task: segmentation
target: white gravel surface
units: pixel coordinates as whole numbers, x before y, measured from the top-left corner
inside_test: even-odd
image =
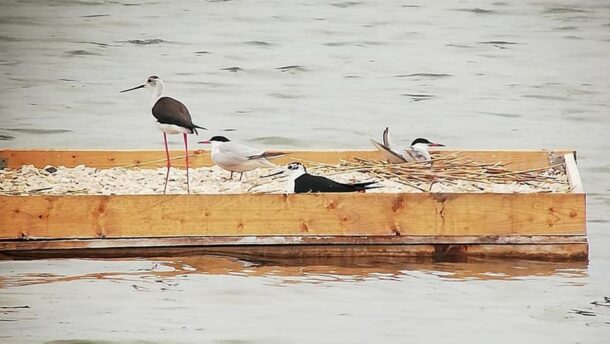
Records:
[[[80,165],[73,168],[47,166],[41,169],[28,165],[16,170],[0,170],[0,194],[11,195],[52,194],[56,195],[73,194],[109,195],[114,194],[162,194],[166,170],[162,168],[153,169],[125,168],[98,169]],[[261,177],[280,170],[261,169],[245,173],[242,182],[238,180],[239,174],[235,172],[233,180],[227,180],[230,173],[217,167],[190,168],[190,183],[191,193],[198,194],[280,193],[286,193],[286,176],[262,178]],[[565,174],[553,174],[557,181],[552,183],[511,184],[491,184],[462,181],[453,184],[441,183],[414,183],[417,187],[434,192],[490,192],[503,193],[568,192],[569,188]],[[386,193],[403,192],[422,192],[421,190],[402,184],[395,180],[380,180],[359,172],[339,173],[328,170],[310,171],[310,173],[323,175],[340,182],[357,182],[377,180],[380,187],[366,192],[382,192]],[[186,174],[184,169],[171,168],[167,194],[186,193]]]

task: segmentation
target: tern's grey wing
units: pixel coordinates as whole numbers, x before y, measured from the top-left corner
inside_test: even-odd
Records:
[[[411,147],[404,150],[405,154],[402,156],[409,162],[413,162],[424,161],[428,160],[425,156],[416,150]]]
[[[377,150],[381,152],[385,159],[386,159],[391,163],[403,163],[407,161],[399,154],[393,151],[380,143],[376,141],[371,139],[371,143],[377,148]]]
[[[215,159],[217,162],[217,164],[226,165],[233,165],[240,164],[249,160],[249,156],[260,154],[263,152],[234,142],[227,142],[219,146],[218,150],[218,154],[215,155]]]

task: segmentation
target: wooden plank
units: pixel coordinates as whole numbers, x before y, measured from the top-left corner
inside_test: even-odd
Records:
[[[568,153],[564,155],[566,170],[567,176],[573,193],[584,193],[583,184],[576,164],[575,155],[572,153]]]
[[[64,258],[85,257],[89,258],[154,257],[185,255],[215,255],[228,256],[244,259],[302,259],[311,258],[320,259],[342,257],[381,257],[385,259],[415,257],[434,257],[434,259],[456,257],[510,258],[544,260],[587,261],[588,248],[586,243],[574,244],[530,244],[507,245],[485,244],[444,244],[428,245],[424,244],[404,245],[255,245],[229,246],[173,247],[105,248],[65,249],[48,250],[0,251],[0,258],[8,259],[21,258],[29,259],[38,258]]]
[[[161,195],[79,196],[0,196],[0,238],[19,238],[23,237],[52,238],[143,237],[190,236],[345,235],[575,235],[585,235],[585,194],[469,194],[463,193],[441,194],[418,193],[406,194],[322,194]]]
[[[128,167],[139,166],[143,168],[165,167],[165,152],[158,150],[116,151],[74,150],[0,150],[0,158],[6,159],[8,168],[18,168],[23,165],[30,164],[40,168],[48,165],[72,167],[83,164],[90,167],[99,168]],[[362,158],[375,159],[379,154],[375,151],[291,151],[290,155],[273,160],[280,164],[284,164],[296,160],[306,160],[327,163],[335,163],[342,159],[351,159],[357,156]],[[208,150],[191,150],[189,162],[191,167],[213,166]],[[185,168],[184,151],[171,151],[172,166]]]
[[[124,151],[74,150],[22,150],[0,149],[0,159],[6,159],[8,168],[18,168],[23,165],[30,164],[40,168],[48,165],[71,167],[82,164],[90,167],[99,168],[124,167],[139,166],[143,168],[165,167],[165,151],[153,150]],[[535,168],[541,168],[549,166],[549,155],[552,151],[540,150],[533,151],[483,150],[438,150],[439,155],[459,154],[459,156],[486,163],[494,163],[499,162],[510,163],[507,167],[514,170],[523,170]],[[341,160],[348,160],[357,157],[369,159],[382,159],[379,152],[371,150],[361,151],[288,151],[289,155],[273,160],[280,164],[285,164],[294,160],[328,163],[337,163]],[[191,167],[212,166],[208,150],[192,150],[190,161]],[[171,156],[173,157],[172,166],[184,168],[184,153],[180,151],[172,151]],[[559,150],[554,152],[564,154],[574,151]]]
[[[528,236],[512,235],[510,236],[247,236],[183,237],[148,238],[78,239],[56,239],[0,240],[0,251],[11,250],[46,250],[88,248],[99,248],[178,247],[221,246],[268,245],[376,245],[401,244],[408,245],[431,244],[508,244],[512,245],[523,244],[539,245],[558,244],[578,244],[587,242],[585,235],[545,236]]]
[[[586,261],[588,258],[588,246],[585,242],[581,244],[561,244],[539,245],[474,245],[465,247],[468,256],[475,257],[515,258],[528,259],[553,260],[571,260]]]

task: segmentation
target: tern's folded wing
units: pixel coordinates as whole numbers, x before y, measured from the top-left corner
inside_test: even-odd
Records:
[[[227,142],[219,146],[218,151],[214,158],[218,164],[230,165],[239,164],[248,161],[250,156],[263,153],[261,151],[233,142]]]
[[[405,150],[405,154],[403,156],[407,158],[405,159],[409,162],[416,162],[429,160],[427,158],[415,149],[411,148],[409,148]]]

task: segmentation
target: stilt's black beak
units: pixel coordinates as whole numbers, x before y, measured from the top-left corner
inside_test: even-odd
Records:
[[[286,171],[283,170],[279,170],[281,171],[264,176],[259,177],[262,178],[267,178],[278,175],[282,174]]]
[[[147,85],[142,84],[144,85],[141,85],[128,89],[120,91],[120,93],[126,92],[134,90],[141,88],[143,88]]]

